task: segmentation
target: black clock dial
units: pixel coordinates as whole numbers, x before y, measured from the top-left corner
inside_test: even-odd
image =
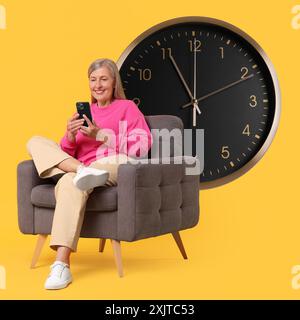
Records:
[[[214,23],[189,21],[172,24],[161,28],[149,34],[136,44],[126,57],[120,69],[120,73],[127,98],[133,100],[145,115],[172,114],[181,118],[185,128],[204,129],[204,169],[200,179],[201,184],[219,181],[233,174],[248,164],[261,150],[269,135],[274,122],[276,105],[276,90],[270,70],[260,52],[241,35],[223,26]],[[195,115],[192,103],[192,98],[196,98],[199,113]],[[196,140],[194,136],[193,141],[193,155],[196,154]]]

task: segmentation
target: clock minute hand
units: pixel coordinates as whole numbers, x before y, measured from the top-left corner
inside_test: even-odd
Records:
[[[190,90],[179,69],[172,55],[170,53],[169,56],[177,72],[185,87],[189,95],[193,102],[194,99]],[[198,106],[196,108],[199,114],[201,113],[201,112]],[[192,102],[189,105],[194,103]]]
[[[227,89],[244,81],[248,80],[248,79],[253,77],[254,75],[255,74],[250,74],[250,75],[234,82],[227,85],[208,94],[201,97],[196,100],[196,102],[202,101],[209,97]],[[187,104],[186,104],[181,107],[181,108],[185,108],[192,104],[192,102]]]

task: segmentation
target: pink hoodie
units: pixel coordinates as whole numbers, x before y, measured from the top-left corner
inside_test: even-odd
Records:
[[[76,142],[72,142],[67,139],[67,131],[60,142],[61,149],[80,161],[87,165],[98,159],[112,155],[122,153],[134,158],[145,157],[152,146],[153,138],[150,131],[143,114],[133,101],[125,99],[115,99],[111,104],[105,107],[98,107],[97,103],[91,104],[91,113],[94,121],[101,130],[97,137],[98,140],[89,137],[78,131],[76,137]],[[104,143],[104,135],[108,135],[109,139]]]

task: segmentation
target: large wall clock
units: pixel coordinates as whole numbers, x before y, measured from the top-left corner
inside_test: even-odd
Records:
[[[193,129],[196,134],[196,129],[204,129],[204,169],[200,177],[200,189],[216,187],[232,181],[246,172],[258,162],[271,144],[278,126],[280,113],[280,90],[274,67],[264,51],[249,35],[229,23],[211,18],[193,16],[176,18],[156,25],[138,36],[124,51],[117,62],[127,98],[133,100],[145,115],[171,114],[181,118],[185,128]],[[193,139],[193,156],[195,154],[197,140]]]

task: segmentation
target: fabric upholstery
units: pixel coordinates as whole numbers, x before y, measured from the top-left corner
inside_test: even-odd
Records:
[[[113,187],[99,187],[94,189],[87,202],[85,216],[81,232],[81,237],[96,238],[109,238],[122,241],[134,241],[145,238],[157,236],[194,227],[198,224],[200,211],[199,202],[199,174],[191,175],[185,174],[186,167],[192,167],[183,161],[181,163],[174,163],[174,149],[170,154],[170,163],[166,164],[162,162],[158,148],[155,151],[155,157],[160,158],[159,164],[150,163],[128,164],[121,164],[118,169],[118,185]],[[18,163],[17,172],[18,222],[20,231],[25,234],[50,234],[55,206],[54,188],[56,180],[50,179],[41,179],[38,175],[32,160],[26,160]],[[150,129],[159,129],[166,128],[170,130],[177,128],[183,131],[183,124],[180,118],[169,115],[145,116]]]

